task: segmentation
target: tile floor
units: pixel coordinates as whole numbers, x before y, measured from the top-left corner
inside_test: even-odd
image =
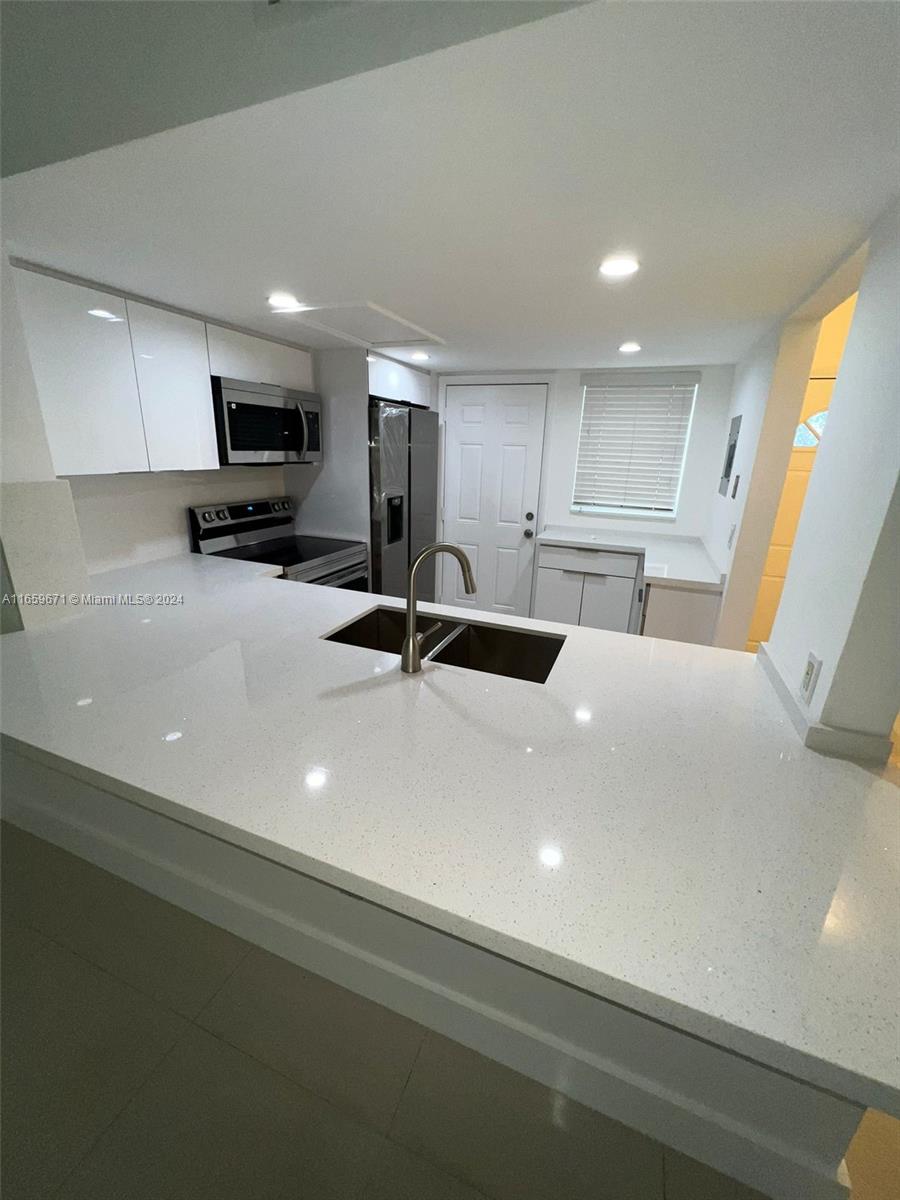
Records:
[[[414,1200],[752,1200],[760,1195],[488,1059],[284,961],[6,823],[2,826],[3,1194],[5,1200]]]

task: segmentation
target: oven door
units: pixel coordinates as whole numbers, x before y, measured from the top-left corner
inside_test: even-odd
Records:
[[[368,592],[368,568],[364,565],[360,567],[353,567],[316,581],[323,586],[364,592]]]
[[[320,401],[309,394],[260,384],[255,384],[219,377],[212,377],[212,383],[220,463],[245,465],[262,464],[297,463],[321,460]],[[316,415],[314,429],[317,457],[308,457],[311,438],[309,413],[314,410]]]

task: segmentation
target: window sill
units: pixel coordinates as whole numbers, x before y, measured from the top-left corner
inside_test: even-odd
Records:
[[[570,506],[570,513],[575,516],[613,518],[617,520],[636,520],[669,523],[675,522],[677,518],[677,513],[655,513],[651,512],[641,513],[628,509],[618,509],[582,505],[578,506]]]

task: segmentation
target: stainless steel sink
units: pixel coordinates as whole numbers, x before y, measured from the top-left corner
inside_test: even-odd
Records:
[[[406,613],[402,610],[384,607],[379,607],[346,626],[327,636],[328,640],[400,655],[405,634]],[[423,640],[423,657],[429,646],[435,649],[448,634],[460,627],[461,623],[423,614],[417,617],[417,632],[429,634]]]
[[[545,683],[565,640],[565,636],[534,633],[475,622],[456,621],[420,613],[417,618],[417,632],[426,635],[422,642],[422,660],[540,683]],[[379,607],[329,635],[325,639],[400,655],[404,638],[406,613],[398,609]]]
[[[546,681],[565,640],[565,636],[534,633],[472,622],[462,625],[458,632],[452,635],[425,657],[435,662],[463,667],[477,671],[540,683]]]

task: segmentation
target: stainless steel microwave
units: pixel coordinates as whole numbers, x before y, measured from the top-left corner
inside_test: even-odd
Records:
[[[322,400],[317,394],[212,375],[211,380],[219,458],[220,463],[227,465],[310,463],[321,463],[323,459]]]

